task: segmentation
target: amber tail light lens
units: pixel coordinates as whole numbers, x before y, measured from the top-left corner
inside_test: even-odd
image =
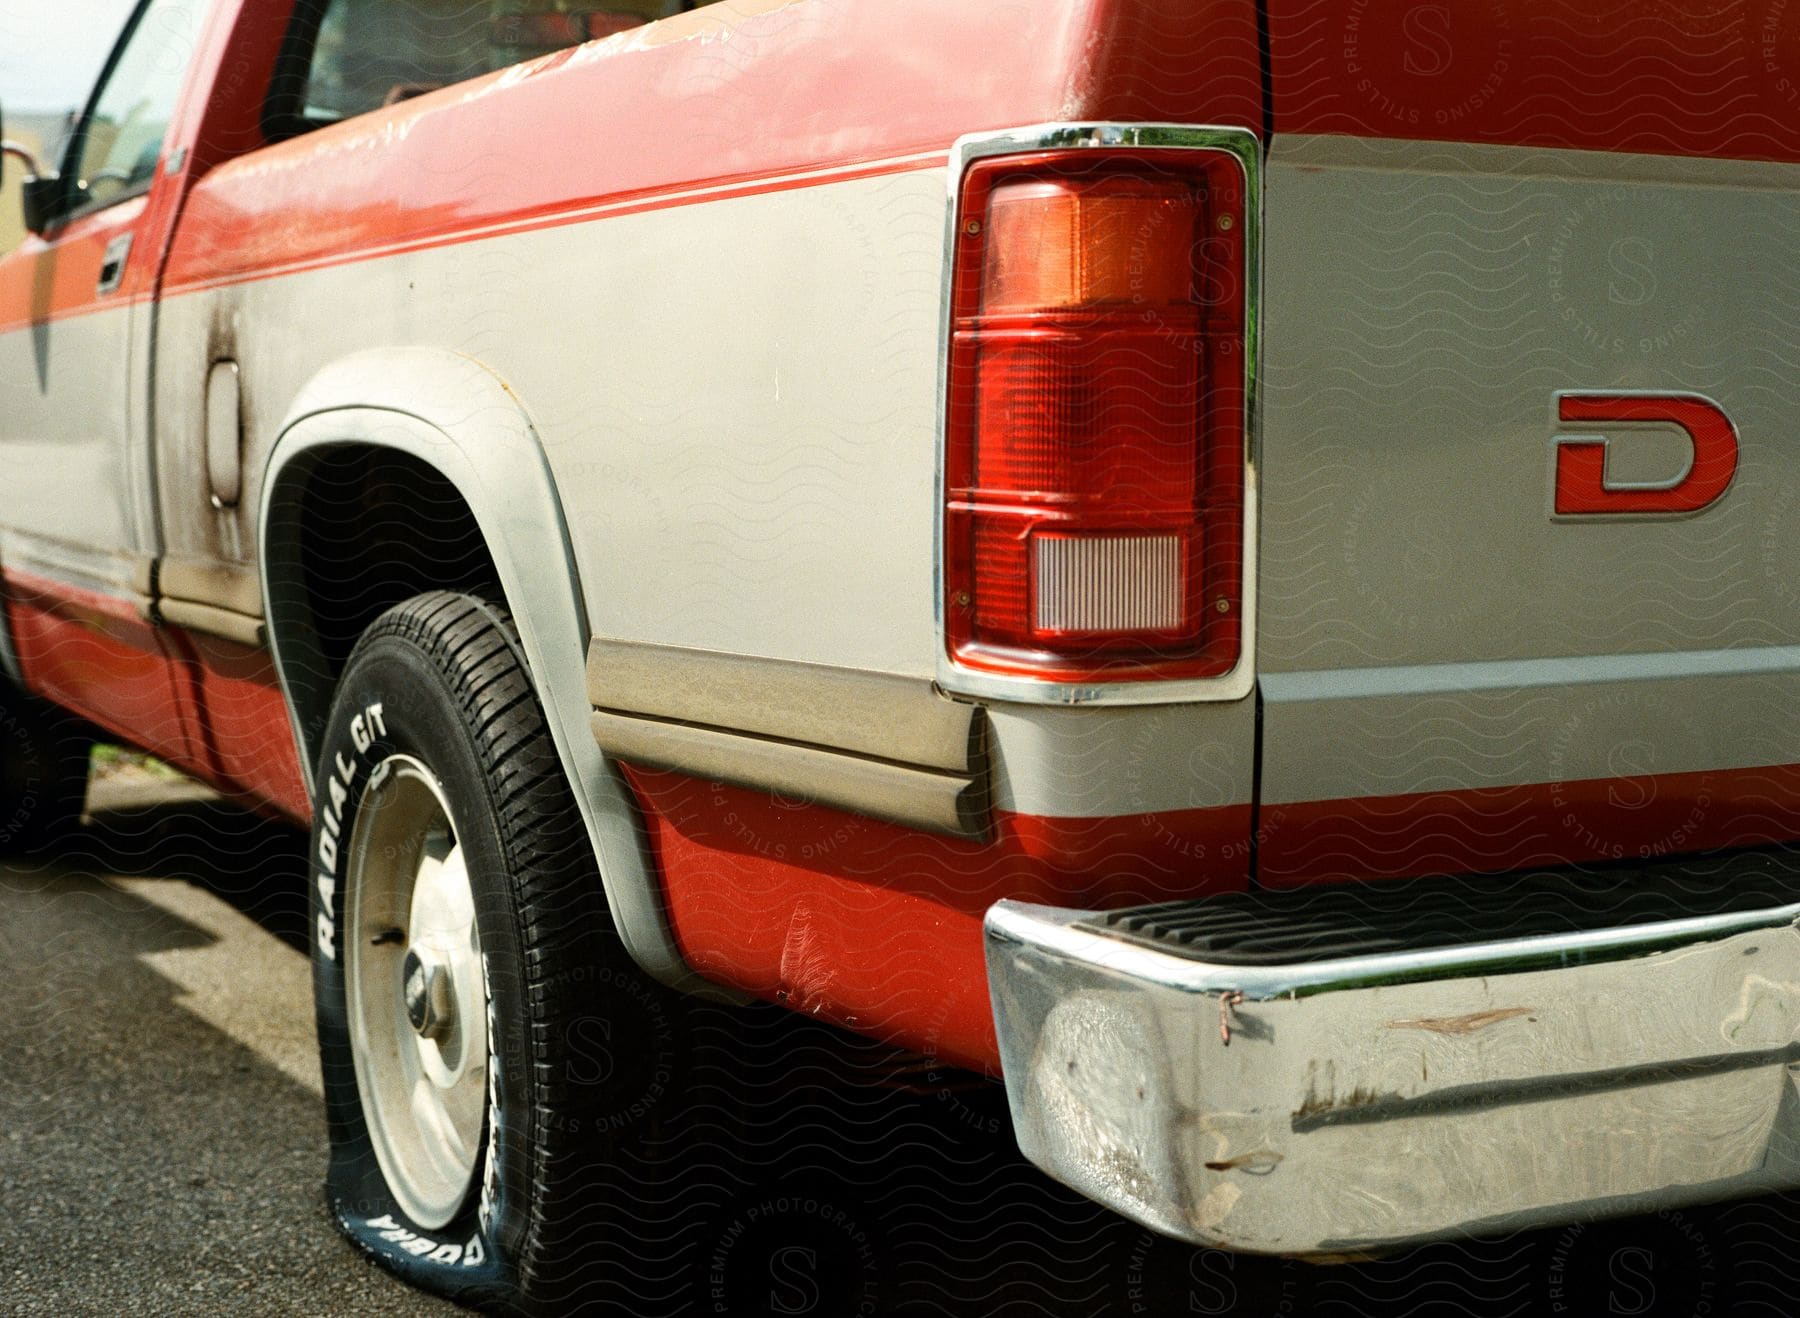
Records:
[[[955,255],[947,426],[944,613],[950,656],[967,669],[1069,682],[1111,682],[1218,676],[1233,669],[1240,650],[1245,436],[1245,180],[1240,162],[1222,150],[1130,150],[1047,153],[979,161],[965,176]]]

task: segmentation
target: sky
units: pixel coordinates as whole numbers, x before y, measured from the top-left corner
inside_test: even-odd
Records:
[[[0,111],[60,111],[83,104],[133,6],[133,0],[0,0]]]

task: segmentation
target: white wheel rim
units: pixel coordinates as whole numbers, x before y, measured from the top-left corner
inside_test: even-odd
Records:
[[[358,1092],[373,1151],[400,1209],[420,1227],[439,1228],[453,1220],[468,1197],[479,1161],[486,1099],[488,1047],[487,1007],[473,897],[454,820],[438,779],[412,756],[392,755],[373,769],[347,849],[345,958],[347,1010]]]

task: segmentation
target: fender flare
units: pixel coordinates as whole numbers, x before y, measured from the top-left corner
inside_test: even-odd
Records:
[[[284,419],[263,471],[257,521],[258,558],[269,643],[311,795],[316,733],[324,727],[333,693],[296,562],[295,491],[312,463],[329,450],[351,446],[389,449],[422,461],[448,480],[469,507],[495,566],[543,705],[550,733],[596,852],[614,922],[630,955],[652,977],[679,989],[717,996],[684,962],[669,926],[633,799],[618,770],[605,759],[589,730],[590,710],[584,678],[589,630],[562,508],[540,437],[519,399],[501,379],[474,359],[442,349],[402,348],[359,352],[326,366],[301,389]]]

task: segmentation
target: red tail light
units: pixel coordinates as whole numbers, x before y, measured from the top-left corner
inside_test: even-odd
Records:
[[[1215,677],[1233,669],[1240,651],[1246,424],[1245,177],[1238,159],[1223,150],[1144,150],[1046,152],[980,160],[966,173],[955,256],[947,428],[944,617],[951,658],[968,669],[1073,682]]]

